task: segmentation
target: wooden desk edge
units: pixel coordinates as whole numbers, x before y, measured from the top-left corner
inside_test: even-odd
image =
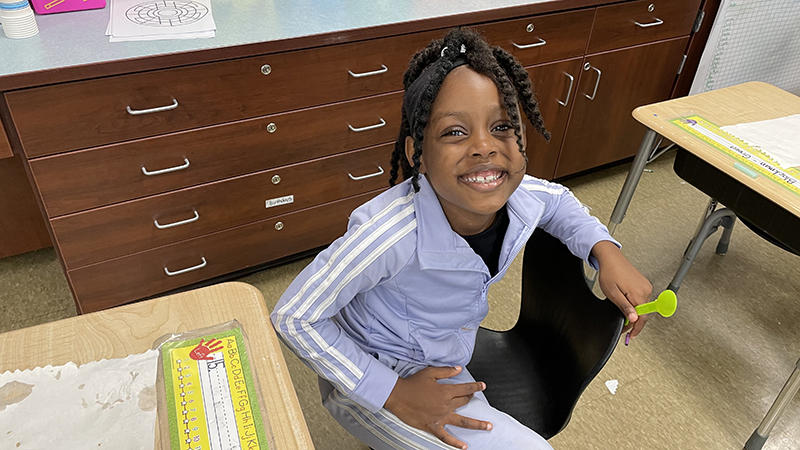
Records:
[[[746,122],[772,119],[800,113],[800,98],[775,86],[762,82],[749,82],[725,88],[638,107],[631,114],[637,121],[686,150],[715,166],[744,185],[764,194],[768,198],[796,216],[800,218],[800,203],[796,195],[764,176],[760,176],[755,179],[735,168],[731,158],[708,144],[703,142],[670,122],[676,118],[692,114],[698,114],[718,126],[723,126]],[[721,95],[746,96],[758,92],[774,98],[789,99],[783,104],[770,106],[771,111],[777,114],[764,114],[760,117],[727,123],[699,105],[716,102]]]

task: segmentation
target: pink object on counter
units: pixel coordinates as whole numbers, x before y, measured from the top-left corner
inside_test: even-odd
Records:
[[[106,7],[106,0],[30,0],[31,3],[35,12],[39,14],[46,14],[73,11],[92,9],[100,9]]]

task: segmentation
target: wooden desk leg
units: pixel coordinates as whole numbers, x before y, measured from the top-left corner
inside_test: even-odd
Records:
[[[795,368],[774,402],[759,426],[753,433],[744,446],[744,450],[759,450],[762,448],[779,417],[790,402],[800,389],[800,359],[798,360]]]
[[[615,206],[608,226],[609,232],[612,236],[617,226],[622,222],[624,217],[647,162],[655,151],[655,142],[659,136],[655,131],[648,129],[640,145]]]

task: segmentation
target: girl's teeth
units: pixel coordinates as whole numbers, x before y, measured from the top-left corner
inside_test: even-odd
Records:
[[[500,175],[491,175],[486,177],[482,176],[476,176],[468,177],[467,176],[466,181],[476,183],[489,183],[495,181],[500,178]]]

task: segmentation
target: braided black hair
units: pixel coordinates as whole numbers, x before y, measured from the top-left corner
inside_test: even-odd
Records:
[[[458,27],[449,31],[443,39],[434,40],[426,47],[413,56],[404,75],[404,88],[407,92],[409,87],[434,62],[441,61],[438,65],[429,85],[425,87],[418,106],[413,113],[416,117],[411,121],[404,110],[399,134],[391,160],[390,185],[395,185],[401,169],[403,180],[411,178],[415,192],[419,191],[419,170],[422,151],[423,133],[427,123],[431,107],[447,74],[451,71],[459,58],[466,58],[467,65],[475,71],[490,78],[498,88],[503,106],[510,118],[520,152],[527,158],[523,144],[518,104],[536,130],[549,141],[550,133],[545,129],[529,76],[522,66],[510,53],[499,47],[492,47],[476,32],[470,29]],[[405,141],[408,136],[413,138],[414,151],[410,165],[405,154]],[[465,52],[459,52],[463,48]]]

